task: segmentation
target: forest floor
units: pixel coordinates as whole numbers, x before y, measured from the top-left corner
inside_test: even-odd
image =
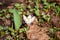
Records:
[[[60,1],[58,0],[48,0],[50,1],[46,0],[12,0],[14,1],[10,0],[12,1],[6,0],[0,0],[0,40],[60,40]]]

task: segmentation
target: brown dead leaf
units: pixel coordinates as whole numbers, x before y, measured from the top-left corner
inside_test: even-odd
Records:
[[[4,22],[4,24],[9,26],[10,24],[11,26],[11,20],[6,19]]]
[[[29,30],[27,31],[26,32],[27,38],[31,40],[49,40],[51,38],[45,33],[49,30],[46,30],[49,28],[43,27],[39,27],[38,24],[37,18],[36,18],[33,23],[29,26]]]
[[[56,31],[56,35],[60,40],[60,31],[58,31],[57,33]]]

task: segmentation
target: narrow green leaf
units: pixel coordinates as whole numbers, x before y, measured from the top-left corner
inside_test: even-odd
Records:
[[[20,16],[17,10],[14,8],[15,9],[10,9],[9,12],[13,13],[14,20],[15,26],[15,30],[18,30],[20,27],[22,23],[22,19],[21,21]]]
[[[14,17],[15,29],[18,30],[22,23],[22,22],[18,13],[16,9],[14,9],[13,13]]]
[[[8,30],[12,32],[14,32],[14,29],[9,27]]]

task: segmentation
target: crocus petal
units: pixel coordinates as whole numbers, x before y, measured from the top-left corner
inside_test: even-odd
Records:
[[[31,19],[31,23],[34,21],[35,17],[32,17]]]
[[[28,17],[27,18],[24,14],[23,17],[23,18],[26,24],[29,25],[30,25],[30,22],[28,22]],[[29,17],[30,19],[30,15]],[[31,21],[32,20],[30,20],[30,21]]]
[[[23,14],[23,18],[26,24],[27,20],[28,21],[26,16],[24,15]]]
[[[23,17],[23,18],[26,24],[29,25],[34,21],[35,17],[31,17],[31,16],[30,14],[27,18],[24,14]]]
[[[31,15],[29,15],[28,18],[31,18]]]
[[[26,20],[28,18],[24,15],[23,14],[23,19]]]

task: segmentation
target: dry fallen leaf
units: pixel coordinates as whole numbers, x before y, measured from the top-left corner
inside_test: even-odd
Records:
[[[56,35],[60,40],[60,31],[58,31],[57,33],[56,31]]]
[[[35,21],[29,26],[29,30],[27,31],[26,32],[27,38],[30,40],[49,40],[51,38],[46,34],[47,28],[45,27],[43,28],[38,26],[38,24],[37,26],[38,22],[36,18]]]

